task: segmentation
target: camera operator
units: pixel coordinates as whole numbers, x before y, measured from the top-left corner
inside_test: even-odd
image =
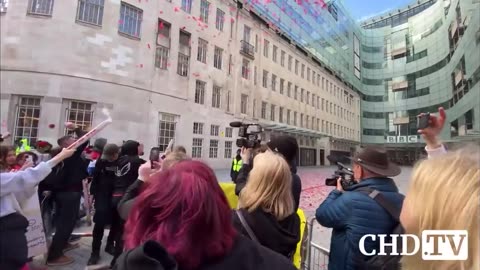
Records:
[[[273,139],[267,143],[268,148],[273,151],[281,154],[288,164],[292,175],[292,193],[294,201],[295,211],[298,210],[302,186],[300,177],[296,174],[297,170],[296,165],[296,160],[299,150],[297,140],[291,136],[281,136]],[[260,150],[248,148],[242,148],[241,157],[242,155],[242,167],[235,182],[236,183],[235,192],[238,197],[241,191],[245,186],[247,181],[248,175],[252,169],[252,152],[255,151],[265,152],[265,147],[260,146]]]
[[[360,238],[366,234],[389,234],[398,223],[384,209],[381,205],[359,190],[367,188],[379,191],[391,205],[401,209],[404,197],[400,194],[396,185],[390,177],[399,175],[401,171],[399,167],[389,161],[386,150],[379,148],[367,147],[352,158],[354,179],[351,185],[346,187],[346,191],[342,186],[342,179],[337,179],[337,188],[332,191],[316,211],[316,219],[324,227],[333,228],[329,259],[329,270],[356,270],[355,258],[361,255],[358,248]],[[371,250],[376,247],[376,242],[366,241],[365,246],[366,250]]]

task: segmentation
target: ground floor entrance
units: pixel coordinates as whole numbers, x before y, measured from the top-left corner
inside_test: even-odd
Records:
[[[306,148],[300,148],[300,153],[298,163],[299,166],[316,166],[316,158],[317,151],[316,149]]]
[[[426,155],[425,151],[423,147],[408,147],[404,148],[387,148],[388,155],[390,160],[395,163],[402,166],[410,166],[414,165],[415,162],[421,159],[426,157]]]

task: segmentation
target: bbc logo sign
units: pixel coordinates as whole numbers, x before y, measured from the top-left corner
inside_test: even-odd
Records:
[[[363,255],[368,256],[379,255],[377,256],[395,255],[410,256],[418,253],[421,248],[422,260],[436,260],[440,261],[451,260],[468,260],[468,231],[464,230],[426,230],[422,232],[420,244],[420,239],[415,235],[409,234],[396,234],[388,235],[384,234],[378,235],[365,235],[360,239],[359,248]],[[379,252],[374,249],[371,251],[365,251],[365,239],[370,238],[373,242],[379,240]],[[398,250],[398,241],[401,241],[402,251]],[[385,252],[389,246],[389,253]],[[389,242],[386,241],[388,238]]]
[[[419,139],[418,136],[414,135],[409,135],[411,136],[387,136],[386,139],[386,143],[417,143]]]

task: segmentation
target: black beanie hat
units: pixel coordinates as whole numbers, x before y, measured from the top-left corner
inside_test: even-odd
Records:
[[[103,138],[100,138],[96,139],[93,146],[93,150],[98,152],[102,152],[104,148],[107,143],[107,139]]]
[[[299,148],[296,138],[295,138],[291,136],[280,136],[274,138],[267,143],[267,145],[271,150],[279,153],[283,155],[287,161],[287,162],[291,162],[294,161],[297,156]]]

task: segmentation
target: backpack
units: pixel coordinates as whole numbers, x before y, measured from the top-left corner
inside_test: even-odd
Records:
[[[382,256],[376,255],[368,257],[361,255],[354,259],[357,265],[357,270],[401,270],[400,261],[402,257],[401,255],[385,255]],[[397,223],[393,229],[389,234],[403,234],[404,230],[400,223],[399,217],[401,209],[399,209],[392,203],[380,192],[376,190],[371,188],[366,187],[364,188],[360,188],[355,191],[357,191],[367,195],[386,210],[390,215]],[[399,254],[401,253],[402,247],[402,241],[397,241],[397,250]],[[384,249],[387,254],[391,253],[392,248],[388,246]]]

